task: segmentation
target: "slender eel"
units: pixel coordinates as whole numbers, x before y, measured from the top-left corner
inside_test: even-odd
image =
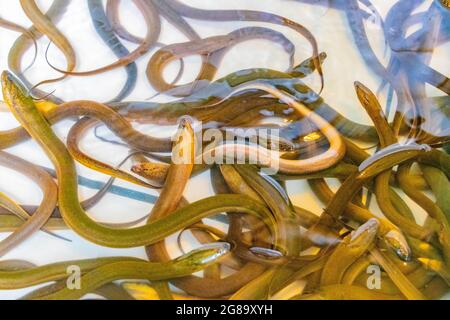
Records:
[[[84,154],[79,147],[80,141],[83,137],[86,130],[97,123],[97,119],[83,118],[74,125],[70,130],[67,137],[67,146],[68,150],[74,159],[78,162],[92,169],[129,182],[146,187],[153,187],[154,185],[149,184],[124,171],[119,168],[115,168],[109,165],[92,158]]]
[[[95,29],[102,39],[105,42],[118,58],[126,56],[130,53],[128,50],[115,35],[105,13],[102,1],[98,0],[91,1],[88,1],[88,6]],[[135,87],[137,80],[137,68],[136,63],[133,62],[125,66],[125,68],[127,75],[127,80],[122,90],[111,101],[120,101],[130,94],[130,93]]]
[[[6,214],[11,214],[18,218],[22,221],[26,221],[30,218],[30,214],[26,211],[13,200],[4,194],[0,192],[0,207],[2,207],[6,210]],[[42,230],[46,233],[57,238],[69,241],[71,241],[50,231],[43,227]],[[38,207],[36,206],[32,206],[34,207],[30,210],[33,215],[36,211]],[[16,231],[17,227],[13,230]]]
[[[174,162],[170,167],[167,174],[165,185],[157,201],[152,209],[148,223],[164,217],[169,216],[176,210],[181,200],[187,183],[193,170],[194,158],[194,132],[188,119],[181,119],[179,130],[179,138],[177,142],[174,146],[174,150],[172,156]],[[170,259],[166,249],[164,241],[146,247],[147,255],[150,261],[163,262]],[[163,283],[158,285],[168,288],[168,283]]]
[[[250,262],[243,265],[234,258],[228,260],[224,260],[223,264],[236,270],[236,272],[222,278],[209,278],[205,273],[203,278],[191,276],[180,279],[175,279],[172,283],[187,293],[193,296],[205,298],[216,298],[229,295],[241,288],[244,284],[258,276],[266,267],[259,264]],[[213,166],[212,171],[213,176],[212,183],[215,190],[216,194],[225,194],[230,193],[218,169]],[[204,234],[199,234],[197,229],[195,229],[196,223],[191,230],[199,242],[204,243],[208,243],[215,240],[211,236],[205,237]],[[236,215],[228,216],[230,223],[230,229],[229,234],[233,233],[234,226],[231,224]],[[228,242],[233,242],[232,237],[223,237]],[[264,233],[265,236],[271,236]],[[244,218],[251,218],[249,216]]]
[[[174,210],[181,197],[186,184],[193,167],[193,159],[188,156],[180,163],[176,164],[172,164],[169,168],[165,186],[155,206],[152,210],[150,222],[171,214],[175,214]],[[173,284],[186,292],[204,297],[221,296],[233,292],[236,286],[242,284],[252,273],[258,271],[258,267],[254,267],[250,264],[233,275],[222,279],[214,279],[200,278],[196,276],[190,276],[172,280]],[[149,259],[153,261],[169,261],[170,257],[165,244],[161,242],[146,248]],[[193,138],[192,133],[187,132],[180,136],[180,146],[179,151],[182,150],[189,155],[194,156],[193,143],[192,145]]]
[[[298,225],[294,222],[296,217],[291,203],[287,195],[277,182],[267,177],[260,176],[257,172],[248,166],[235,165],[234,167],[248,185],[251,186],[264,201],[273,213],[277,222],[277,227],[280,235],[279,246],[274,248],[283,252],[282,257],[276,256],[273,258],[273,262],[277,261],[277,263],[282,265],[291,259],[294,260],[300,254],[302,246]],[[273,274],[273,277],[269,277],[269,281],[274,285],[286,280],[294,273],[295,269],[286,267],[282,267]],[[269,256],[274,252],[263,247],[261,252]],[[249,251],[255,255],[257,248],[253,247]]]
[[[33,214],[37,209],[39,207],[33,206],[20,206],[15,203],[10,201],[5,203],[6,198],[3,198],[0,193],[0,206],[4,206],[8,210],[6,213],[12,212],[17,216],[23,220],[27,220],[29,214]],[[113,185],[115,178],[112,177],[101,187],[98,190],[93,196],[81,202],[81,206],[86,210],[94,206],[103,198]],[[112,227],[119,228],[124,228],[133,226],[137,224],[147,217],[145,217],[132,222],[115,224],[102,222],[103,224],[108,225]],[[52,217],[59,218],[60,216],[59,208],[55,208],[53,212]],[[125,163],[131,155],[130,155],[121,162],[118,166],[119,167]],[[62,223],[56,225],[58,229],[67,227]],[[18,228],[20,225],[15,226],[15,224],[11,224],[11,229],[14,230]],[[42,168],[53,176],[54,172],[45,168]],[[54,234],[47,231],[47,229],[42,229],[53,236]],[[126,195],[130,192],[127,192],[121,195]],[[1,214],[5,214],[2,211]]]
[[[85,100],[78,101],[72,101],[63,104],[54,109],[49,110],[46,114],[46,117],[52,124],[68,117],[81,116],[86,116],[103,121],[111,130],[120,136],[123,140],[136,149],[149,152],[170,152],[172,147],[172,142],[170,138],[155,138],[141,133],[132,127],[132,125],[118,113],[105,105],[97,102]]]
[[[360,8],[359,7],[358,0],[350,0],[345,2],[347,8],[345,10],[351,31],[355,41],[355,43],[366,63],[381,79],[386,80],[394,89],[397,94],[398,104],[399,105],[398,109],[402,110],[406,100],[404,91],[402,87],[402,82],[401,82],[394,78],[378,59],[371,47],[366,34]]]
[[[24,69],[26,70],[29,69],[34,63],[37,57],[38,48],[37,46],[37,42],[32,32],[31,32],[25,28],[13,22],[4,19],[0,17],[0,27],[1,27],[14,31],[21,33],[32,41],[34,48],[34,53],[32,61],[28,67]]]
[[[205,80],[208,82],[212,80],[223,57],[227,49],[241,42],[253,39],[266,39],[274,41],[281,44],[286,52],[290,55],[290,61],[289,70],[293,68],[293,57],[295,49],[294,45],[282,34],[267,28],[257,27],[247,27],[233,31],[227,35],[219,36],[215,36],[183,43],[170,45],[162,48],[155,53],[150,60],[147,66],[147,77],[152,86],[159,92],[168,93],[174,95],[186,95],[186,92],[180,92],[181,87],[165,82],[163,75],[163,69],[172,61],[194,54],[207,55],[208,57],[207,61],[203,63],[203,68],[194,83],[189,85],[182,85],[187,88],[189,93],[194,85],[199,86],[197,82]]]
[[[317,43],[314,37],[310,31],[300,24],[286,18],[271,13],[248,10],[203,10],[188,6],[176,0],[170,0],[165,2],[176,11],[186,17],[199,20],[220,21],[242,21],[265,22],[285,26],[294,30],[299,33],[307,39],[311,45],[313,50],[313,56],[314,64],[321,78],[321,92],[324,86],[324,82],[323,73],[319,58],[319,52]]]
[[[326,263],[322,272],[321,279],[321,286],[324,286],[341,283],[343,277],[346,271],[353,262],[363,255],[368,252],[368,251],[374,243],[377,233],[379,224],[376,219],[371,219],[357,229],[353,234],[348,236],[336,247]]]
[[[19,228],[0,243],[0,257],[19,244],[32,234],[44,226],[56,207],[57,195],[57,187],[52,178],[48,173],[36,166],[22,159],[4,152],[0,152],[0,165],[16,170],[23,173],[37,183],[43,192],[43,200],[41,204],[30,218]]]
[[[48,37],[58,48],[65,56],[67,65],[67,69],[71,71],[75,68],[76,64],[76,56],[74,51],[71,45],[65,36],[58,30],[50,19],[42,13],[34,0],[20,0],[20,3],[24,12],[33,23],[37,30]],[[63,77],[41,81],[39,84],[35,85],[35,87],[46,83],[50,83],[62,80],[66,77],[64,75]]]
[[[201,37],[199,35],[191,26],[185,19],[182,15],[181,15],[164,0],[153,0],[154,5],[158,9],[159,13],[163,16],[190,40],[200,39]]]
[[[142,43],[143,39],[128,32],[126,28],[122,25],[120,19],[119,12],[120,0],[107,0],[106,7],[106,15],[108,19],[108,23],[110,24],[113,31],[121,38],[128,41],[138,44]]]
[[[124,66],[128,65],[147,53],[150,48],[156,43],[160,33],[160,23],[150,23],[147,27],[147,33],[141,44],[134,50],[113,63],[96,69],[82,72],[74,72],[72,67],[65,70],[63,70],[50,64],[51,67],[59,72],[63,73],[66,77],[67,75],[78,76],[86,76],[93,75],[105,72]],[[133,0],[133,3],[139,8],[141,13],[144,15],[145,21],[149,22],[154,20],[159,21],[159,17],[156,13],[151,1],[137,0]],[[156,29],[150,29],[156,27]]]
[[[122,262],[112,263],[98,267],[82,276],[81,281],[84,284],[81,290],[72,290],[66,288],[51,294],[38,298],[48,300],[59,300],[78,299],[100,287],[115,280],[128,279],[163,280],[181,277],[200,271],[214,263],[229,252],[229,245],[226,243],[216,243],[193,251],[172,261],[164,263],[138,262]]]
[[[195,30],[186,22],[184,18],[179,15],[170,7],[163,1],[153,0],[152,2],[159,14],[163,16],[180,31],[185,35],[191,40],[195,40],[201,38]],[[108,0],[106,6],[106,14],[113,29],[116,34],[123,39],[129,41],[133,43],[140,44],[143,40],[143,39],[130,33],[122,24],[120,20],[120,12],[119,8],[121,1],[119,0]],[[158,21],[151,21],[151,23],[155,23]],[[156,26],[151,27],[156,29]]]
[[[94,293],[99,295],[109,300],[133,300],[134,298],[124,289],[120,286],[113,283],[109,283],[97,289]],[[60,289],[67,285],[67,282],[64,280],[58,280],[58,281],[49,285],[44,286],[31,292],[20,298],[20,300],[30,300],[34,298],[47,295]],[[0,265],[0,270],[5,271],[17,271],[31,269],[37,266],[26,261],[18,260],[4,260]]]
[[[427,231],[423,228],[415,223],[415,221],[411,221],[398,212],[390,200],[389,193],[389,182],[391,175],[391,170],[387,170],[375,178],[375,192],[379,206],[386,217],[401,228],[412,235],[419,238]],[[397,139],[389,125],[375,96],[369,89],[360,83],[356,81],[355,86],[359,100],[373,121],[380,137],[380,143],[382,148],[386,148],[397,143]]]
[[[427,182],[430,186],[432,191],[436,198],[436,203],[446,215],[448,221],[450,222],[450,200],[447,196],[447,192],[450,188],[450,183],[447,177],[440,169],[427,165],[421,165],[422,170],[425,178]]]
[[[442,246],[443,255],[444,255],[446,263],[450,265],[450,224],[445,214],[440,207],[436,204],[424,194],[409,184],[408,179],[412,163],[407,163],[400,166],[398,170],[398,177],[399,183],[404,192],[421,207],[426,211],[429,216],[435,220],[439,225],[438,234],[439,240]]]
[[[295,215],[289,199],[285,199],[277,188],[270,182],[260,175],[254,170],[247,166],[235,165],[234,167],[236,170],[243,178],[257,193],[266,203],[273,213],[277,222],[277,226],[279,230],[280,241],[280,245],[279,249],[283,250],[287,256],[297,256],[301,250],[301,245],[298,234],[298,227],[293,223]]]
[[[163,17],[190,40],[192,41],[196,41],[201,39],[200,35],[196,32],[192,26],[188,23],[184,17],[183,17],[172,8],[163,0],[154,0],[153,3],[159,14]],[[209,78],[208,73],[213,71],[208,60],[209,56],[205,55],[201,55],[202,63],[200,71],[200,78],[204,77]],[[180,60],[181,65],[179,73],[180,76],[184,65],[183,59]],[[192,86],[189,90],[190,91],[196,89],[198,82],[196,81]],[[174,79],[173,84],[176,84],[178,81],[178,77]],[[183,92],[177,94],[183,95]]]
[[[35,286],[36,285],[67,278],[68,274],[68,268],[71,266],[78,266],[83,274],[84,273],[93,270],[101,266],[119,262],[147,262],[144,260],[127,257],[110,257],[106,258],[102,258],[83,260],[79,260],[60,262],[50,264],[23,270],[10,270],[0,271],[0,289],[5,290],[11,290]]]
[[[366,208],[357,205],[351,202],[350,201],[345,209],[345,217],[362,224],[371,219],[377,219],[379,223],[379,233],[381,237],[385,237],[391,247],[396,248],[403,247],[406,243],[406,239],[401,239],[400,243],[391,238],[394,234],[401,234],[400,229],[388,220],[383,217],[378,217]],[[324,179],[310,179],[308,182],[311,188],[323,203],[327,204],[334,198],[335,194],[328,185]]]
[[[374,157],[371,163],[364,168],[348,177],[343,183],[335,195],[328,204],[325,210],[326,214],[320,219],[323,221],[318,223],[327,223],[326,220],[330,216],[337,219],[343,214],[347,205],[358,191],[362,188],[365,183],[377,175],[394,166],[410,160],[419,156],[419,155],[428,152],[425,150],[409,150],[405,150],[385,155],[383,158]],[[387,240],[392,242],[397,249],[397,254],[407,260],[411,258],[409,249],[403,236],[398,231],[394,231],[387,235]],[[410,232],[413,233],[418,232],[418,239],[426,239],[430,237],[431,231],[414,226]]]
[[[36,88],[33,89],[33,85],[29,82],[23,74],[21,63],[22,58],[25,53],[33,43],[28,36],[22,34],[15,42],[8,54],[8,64],[9,68],[34,94],[42,97],[45,96],[49,99],[60,104],[62,100],[52,94],[51,95]],[[54,0],[46,13],[46,17],[55,24],[62,18],[70,2],[69,0]],[[28,31],[36,41],[43,35],[34,25],[28,29]]]
[[[84,260],[78,260],[55,263],[26,269],[20,268],[16,268],[12,270],[0,270],[0,288],[4,290],[16,289],[30,287],[36,285],[59,280],[66,279],[68,275],[68,268],[72,266],[78,266],[83,274],[96,270],[101,267],[106,266],[117,265],[131,263],[139,263],[137,266],[143,267],[143,269],[147,269],[152,264],[147,261],[135,258],[125,257],[109,257],[105,258],[100,258]],[[177,260],[172,261],[173,271],[184,269],[183,272],[187,272],[187,269],[196,270],[195,268],[207,265],[224,255],[228,251],[228,247],[226,243],[220,243],[222,244],[199,249],[180,258],[180,265],[176,265]]]
[[[389,257],[382,252],[376,248],[371,250],[371,254],[375,259],[383,268],[388,274],[392,280],[398,287],[401,291],[408,299],[415,300],[426,300],[426,297],[415,287],[411,283],[408,279],[392,262]]]

